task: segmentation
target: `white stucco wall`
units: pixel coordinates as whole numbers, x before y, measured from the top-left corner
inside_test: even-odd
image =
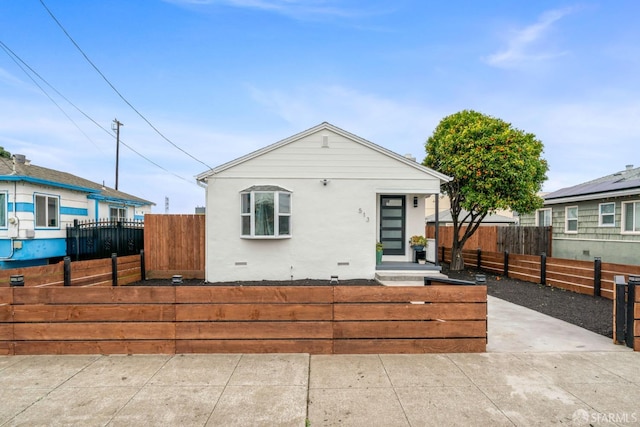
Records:
[[[329,280],[332,275],[337,275],[340,279],[373,278],[375,274],[375,246],[379,231],[379,195],[406,194],[407,238],[414,234],[424,235],[424,195],[439,193],[439,179],[407,164],[336,134],[324,130],[211,176],[207,179],[206,280],[210,282],[230,281],[318,279]],[[255,185],[279,186],[292,192],[291,237],[282,239],[253,239],[241,237],[240,192]],[[392,259],[411,260],[411,251],[408,247],[406,254]],[[419,207],[413,208],[413,194],[418,195]],[[323,147],[323,135],[329,142],[329,147]],[[321,181],[325,179],[329,181],[325,187]]]

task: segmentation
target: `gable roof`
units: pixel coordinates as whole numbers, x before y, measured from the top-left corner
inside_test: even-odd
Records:
[[[548,194],[544,196],[545,204],[553,204],[573,202],[620,196],[640,194],[640,168],[634,168],[630,164],[626,169],[615,173],[580,184],[571,187],[567,187]]]
[[[426,167],[415,161],[369,141],[335,126],[327,122],[324,122],[316,126],[272,144],[233,160],[213,168],[196,176],[197,181],[202,181],[209,177],[282,147],[322,130],[328,130],[351,140],[371,149],[430,175],[443,181],[447,182],[452,181],[450,177],[434,170]]]
[[[136,205],[155,205],[155,203],[149,201],[102,185],[69,173],[64,172],[42,167],[32,164],[22,156],[16,155],[17,161],[10,159],[0,158],[0,181],[23,181],[31,183],[72,190],[89,193],[88,198],[116,202],[125,202]]]

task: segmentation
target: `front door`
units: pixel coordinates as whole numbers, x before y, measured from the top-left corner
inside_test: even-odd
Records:
[[[405,219],[406,215],[405,208],[405,196],[381,196],[380,217],[380,241],[383,245],[383,255],[405,255]]]

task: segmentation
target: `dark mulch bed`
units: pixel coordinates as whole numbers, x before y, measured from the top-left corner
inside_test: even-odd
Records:
[[[303,279],[288,281],[271,281],[267,280],[259,281],[213,282],[208,282],[198,279],[183,279],[183,283],[178,286],[268,286],[326,286],[331,284],[328,280],[319,280]],[[141,282],[136,282],[131,284],[131,286],[173,286],[171,279],[151,279]],[[374,280],[356,279],[358,280],[339,280],[339,285],[382,286]]]
[[[499,275],[483,273],[487,276],[487,291],[489,295],[529,308],[608,337],[612,337],[612,324],[613,302],[605,298],[579,294],[557,288],[509,278]],[[224,286],[233,285],[256,286],[280,286],[284,285],[305,286],[313,286],[328,285],[329,281],[323,280],[265,281],[208,283],[201,280],[186,279],[180,286]],[[460,272],[454,272],[450,271],[447,264],[443,264],[442,272],[451,278],[471,281],[475,281],[476,270],[470,269]],[[171,279],[155,279],[136,283],[131,285],[156,286],[172,286]],[[372,280],[340,280],[339,285],[380,285]]]
[[[481,272],[486,275],[488,295],[508,301],[512,303],[526,307],[608,337],[612,337],[612,326],[613,302],[605,298],[580,294],[544,285],[527,282],[489,273]],[[443,273],[454,279],[474,281],[477,271],[471,268],[461,272],[450,272],[446,263],[443,267]]]

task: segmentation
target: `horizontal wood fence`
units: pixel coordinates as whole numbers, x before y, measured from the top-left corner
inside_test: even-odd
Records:
[[[464,262],[466,267],[493,273],[520,280],[547,285],[584,294],[600,296],[610,299],[614,299],[614,276],[619,275],[625,276],[634,275],[640,275],[640,266],[609,263],[602,263],[597,257],[593,262],[540,256],[512,254],[507,252],[502,253],[477,250],[462,250]],[[443,246],[439,248],[441,260],[447,263],[451,262],[451,249]]]
[[[501,252],[508,251],[515,254],[522,254],[539,255],[544,252],[548,256],[552,255],[552,227],[525,226],[481,226],[476,231],[465,243],[465,248],[479,248],[484,252]],[[439,226],[439,245],[444,247],[451,248],[453,240],[453,227],[449,226]],[[425,234],[427,238],[435,238],[435,226],[426,226]],[[462,227],[461,232],[462,234],[467,227]]]
[[[114,258],[90,260],[73,262],[67,261],[68,268],[65,273],[65,261],[53,265],[20,268],[5,270],[0,270],[0,287],[10,287],[11,276],[22,275],[25,287],[79,286],[114,286],[114,279],[117,286],[125,285],[142,280],[142,259],[143,255],[131,255]]]
[[[216,353],[298,352],[315,354],[481,352],[486,350],[487,328],[486,286],[453,286],[434,283],[430,287],[342,286],[140,286],[73,288],[64,287],[0,288],[0,354],[49,354]]]
[[[205,279],[205,215],[170,215],[146,214],[144,221],[145,230],[144,237],[144,244],[146,256],[147,278],[170,278],[174,275],[181,275],[185,278]]]

